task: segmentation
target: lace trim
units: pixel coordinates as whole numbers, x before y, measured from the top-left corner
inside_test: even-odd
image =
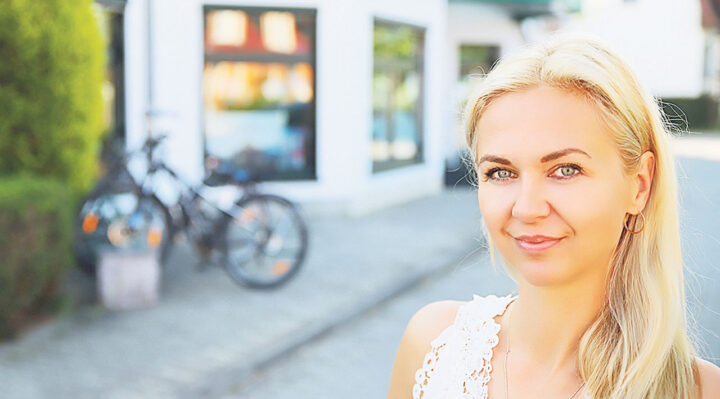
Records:
[[[503,313],[511,301],[516,298],[509,295],[503,298],[492,295],[485,297],[473,295],[473,299],[459,307],[454,323],[446,328],[440,335],[431,342],[431,349],[425,356],[422,367],[416,371],[413,389],[413,399],[429,399],[428,395],[439,398],[488,399],[487,387],[492,369],[491,361],[494,347],[498,344],[499,324],[495,322],[494,317]]]

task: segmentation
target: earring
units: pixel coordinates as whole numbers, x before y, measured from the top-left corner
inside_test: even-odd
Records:
[[[635,231],[633,231],[628,227],[627,223],[630,218],[626,219],[624,223],[625,228],[632,234],[636,234],[641,232],[644,229],[645,225],[645,218],[641,211],[639,214],[642,220],[642,226],[639,230]],[[630,215],[633,216],[638,216],[636,215]]]

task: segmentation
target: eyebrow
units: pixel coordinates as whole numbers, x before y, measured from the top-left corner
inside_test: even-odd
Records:
[[[571,153],[578,153],[583,154],[592,159],[592,157],[584,151],[576,148],[568,148],[561,150],[550,153],[546,155],[541,158],[541,163],[545,163],[553,160],[567,155]],[[477,163],[479,166],[482,162],[487,161],[494,162],[507,165],[513,165],[510,161],[504,158],[494,155],[487,154],[481,157]]]

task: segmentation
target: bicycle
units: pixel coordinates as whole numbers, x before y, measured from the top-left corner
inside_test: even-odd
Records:
[[[154,150],[166,136],[155,138],[149,137],[138,151],[124,153],[109,162],[109,172],[84,199],[78,209],[75,242],[75,251],[79,268],[93,277],[100,251],[106,248],[154,248],[158,250],[160,264],[165,264],[174,240],[181,231],[194,243],[205,264],[212,264],[212,254],[218,254],[228,275],[240,285],[256,288],[273,288],[281,286],[297,274],[305,259],[308,243],[307,228],[295,204],[281,196],[258,192],[253,177],[243,170],[232,170],[215,159],[208,158],[208,169],[212,171],[198,187],[189,184],[167,165],[154,157]],[[230,210],[225,210],[201,194],[201,188],[220,184],[232,184],[242,188],[242,196],[234,202]],[[181,191],[176,201],[168,206],[159,199],[152,185],[155,175],[164,172]],[[138,155],[145,155],[147,170],[142,179],[137,181],[128,168],[129,160]]]

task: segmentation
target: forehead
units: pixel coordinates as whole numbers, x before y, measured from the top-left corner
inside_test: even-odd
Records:
[[[581,95],[546,86],[540,86],[523,91],[504,94],[494,100],[485,110],[476,127],[478,156],[489,153],[496,155],[512,157],[525,155],[539,158],[550,152],[570,147],[578,148],[587,152],[593,157],[618,155],[607,128],[595,106]]]

